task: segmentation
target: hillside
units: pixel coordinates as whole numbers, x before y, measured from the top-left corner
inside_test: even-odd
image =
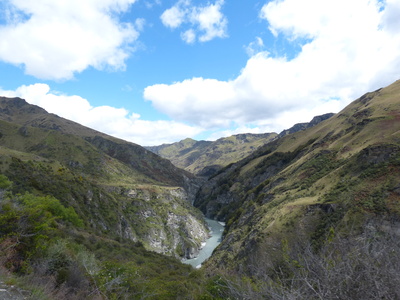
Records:
[[[288,280],[298,274],[304,284],[304,279],[312,276],[316,270],[301,269],[301,265],[322,262],[327,263],[321,255],[321,251],[330,256],[333,271],[345,259],[330,251],[339,248],[345,251],[362,251],[359,244],[355,249],[356,241],[371,241],[387,235],[398,235],[400,224],[400,81],[398,81],[388,87],[363,95],[339,113],[315,126],[302,131],[282,137],[258,149],[248,157],[223,169],[205,183],[201,189],[195,203],[208,217],[227,222],[224,239],[207,266],[212,270],[227,269],[268,282],[273,278]],[[335,283],[332,277],[328,287],[316,282],[331,292]],[[359,275],[356,270],[346,270],[340,272],[356,272],[348,277]],[[374,299],[369,296],[365,298],[357,295],[356,299]],[[374,249],[378,244],[372,244],[366,249]],[[346,293],[350,293],[350,286],[345,286]],[[397,275],[390,280],[395,282],[399,279]],[[342,299],[354,299],[346,294]],[[375,234],[371,240],[363,238]],[[278,283],[272,279],[272,286]],[[371,264],[370,260],[364,267]]]
[[[235,135],[225,138],[221,138],[214,142],[208,141],[198,141],[188,138],[179,142],[171,144],[165,144],[160,146],[146,147],[149,150],[171,161],[174,165],[200,176],[206,177],[210,176],[226,165],[237,161],[247,156],[260,146],[272,140],[277,135],[274,133],[267,133],[265,134],[243,134]]]
[[[198,141],[188,138],[179,142],[170,144],[165,144],[158,146],[145,147],[149,150],[169,160],[175,165],[192,173],[202,177],[210,177],[226,166],[236,162],[248,156],[262,146],[272,141],[280,138],[286,135],[310,128],[331,117],[333,113],[328,113],[323,115],[314,117],[310,122],[296,124],[290,128],[283,131],[279,134],[274,133],[254,134],[240,134],[218,139],[215,141]]]
[[[97,234],[123,238],[142,242],[148,249],[175,256],[180,255],[190,257],[197,252],[201,244],[207,237],[207,233],[202,216],[191,204],[197,187],[195,177],[189,173],[174,166],[168,161],[135,144],[111,137],[73,122],[48,113],[40,107],[30,105],[23,99],[1,97],[0,102],[0,171],[13,182],[13,193],[22,193],[26,191],[41,195],[53,195],[65,205],[74,207],[78,214],[85,221],[85,226]]]
[[[216,144],[188,139],[175,144],[162,146],[152,151],[170,151],[170,155],[192,155],[199,163],[196,168],[201,175],[212,174],[199,180],[192,174],[176,167],[169,161],[137,145],[114,138],[51,114],[18,98],[0,98],[0,281],[19,286],[34,299],[322,299],[399,299],[400,293],[400,80],[389,86],[364,95],[333,116],[329,114],[314,118],[310,123],[298,124],[280,134],[266,134],[267,144],[258,136],[240,135],[222,139]],[[223,240],[199,271],[182,264],[176,258],[195,256],[208,234],[200,210],[208,217],[226,222]],[[202,161],[202,157],[212,156],[213,147],[217,154],[212,159]],[[247,150],[251,155],[239,158]]]
[[[190,174],[175,167],[166,160],[159,157],[146,150],[141,146],[118,139],[99,132],[69,120],[48,113],[43,109],[37,106],[29,105],[25,100],[17,98],[8,98],[0,97],[0,119],[9,123],[15,124],[19,126],[19,135],[25,137],[24,143],[31,140],[35,140],[35,137],[28,138],[30,135],[29,128],[42,129],[39,134],[40,135],[44,132],[48,135],[56,135],[64,137],[80,137],[83,143],[86,141],[93,145],[103,153],[128,165],[132,171],[136,172],[139,177],[144,177],[138,181],[148,181],[171,186],[185,186],[186,178],[194,178]],[[52,150],[52,153],[42,153],[46,156],[57,155],[66,162],[66,154],[70,152],[63,146]],[[33,147],[30,145],[18,145],[14,143],[11,147],[16,147],[15,150],[32,150],[37,151],[37,149],[31,148],[26,149],[23,147]],[[70,153],[71,157],[76,153]],[[48,148],[48,144],[47,146],[42,148]],[[79,151],[75,149],[74,152]]]
[[[327,113],[319,116],[315,116],[310,122],[300,123],[294,124],[291,128],[287,129],[286,129],[279,133],[275,139],[278,139],[283,137],[289,134],[295,133],[312,127],[327,119],[331,118],[334,114],[332,113]]]

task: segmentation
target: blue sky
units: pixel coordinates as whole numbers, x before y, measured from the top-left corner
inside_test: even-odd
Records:
[[[143,145],[154,145],[175,142],[188,137],[196,139],[213,139],[240,133],[280,132],[296,123],[309,121],[313,116],[329,112],[337,112],[350,102],[365,93],[387,85],[400,78],[400,0],[283,0],[265,1],[212,0],[208,1],[182,0],[1,0],[0,5],[0,95],[21,97],[53,113],[106,133]]]

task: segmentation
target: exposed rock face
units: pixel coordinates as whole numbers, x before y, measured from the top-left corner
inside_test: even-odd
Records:
[[[39,107],[28,104],[24,99],[0,97],[0,162],[3,168],[2,172],[15,182],[16,192],[34,191],[39,194],[52,195],[66,206],[72,206],[88,227],[95,233],[111,239],[117,237],[142,242],[148,249],[173,256],[184,256],[186,249],[192,248],[194,254],[207,237],[207,227],[200,212],[191,205],[201,183],[194,175],[175,166],[169,161],[135,144],[115,138],[47,112]]]
[[[219,219],[226,219],[227,224],[222,242],[205,267],[226,269],[252,275],[270,268],[274,273],[285,258],[286,254],[299,249],[299,245],[311,245],[316,249],[326,246],[334,239],[344,237],[349,244],[358,239],[365,228],[378,234],[383,233],[396,236],[400,234],[399,226],[400,212],[399,207],[400,183],[400,80],[389,87],[363,96],[334,116],[316,118],[310,124],[319,124],[306,129],[307,125],[298,123],[293,129],[296,133],[283,132],[284,136],[260,148],[248,157],[222,170],[204,184],[195,203],[205,214],[213,213]]]
[[[325,120],[329,119],[330,118],[335,114],[333,113],[329,113],[318,116],[315,116],[310,122],[302,123],[298,123],[293,126],[290,128],[282,131],[276,138],[278,139],[286,135],[294,133],[314,126]]]
[[[189,247],[185,249],[185,253],[184,256],[186,259],[190,259],[195,258],[199,255],[199,249],[197,248]]]
[[[379,145],[375,146],[369,147],[362,151],[359,157],[359,163],[362,164],[379,164],[386,161],[389,161],[389,159],[396,156],[400,150],[400,147],[397,145]]]
[[[133,240],[141,240],[147,248],[160,253],[177,256],[183,256],[187,258],[197,255],[202,243],[208,238],[208,230],[199,212],[195,213],[188,200],[188,195],[183,188],[168,188],[166,189],[160,189],[156,192],[145,189],[132,189],[122,192],[127,196],[127,201],[124,206],[119,225],[118,232],[121,236],[129,238]],[[187,249],[191,249],[190,254]]]
[[[128,222],[123,216],[120,217],[120,222],[118,225],[118,234],[124,238],[129,239],[135,241],[137,241],[137,238]]]

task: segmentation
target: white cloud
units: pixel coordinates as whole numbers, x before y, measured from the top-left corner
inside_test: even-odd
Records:
[[[181,37],[183,41],[184,41],[188,44],[193,44],[195,42],[196,38],[196,34],[194,30],[192,29],[188,29],[188,30],[182,33],[181,32]]]
[[[382,19],[382,23],[385,30],[392,34],[397,35],[400,27],[400,2],[397,0],[386,0],[386,8],[383,13]]]
[[[27,74],[44,79],[54,79],[59,80],[72,78],[75,72],[81,72],[90,66],[99,69],[109,68],[114,69],[123,69],[125,65],[125,59],[129,56],[131,49],[129,45],[138,38],[138,32],[132,24],[118,22],[117,14],[125,11],[137,0],[90,0],[86,1],[74,0],[65,1],[43,0],[32,1],[28,0],[9,0],[5,7],[6,23],[0,27],[0,60],[16,65],[23,65]],[[143,20],[137,20],[136,25],[141,29],[143,24]]]
[[[230,125],[231,119],[240,116],[240,111],[235,111],[235,107],[228,108],[229,104],[237,99],[231,83],[210,79],[195,78],[170,85],[162,84],[147,87],[144,92],[144,97],[152,101],[153,105],[156,109],[165,113],[171,116],[175,119],[182,120],[207,128],[213,128],[221,126],[226,127]],[[233,104],[237,107],[237,102]]]
[[[161,1],[162,0],[156,0],[152,1],[144,1],[145,6],[149,9],[153,8],[155,6],[160,6],[162,4]]]
[[[175,29],[184,25],[188,25],[190,29],[184,30],[181,34],[181,38],[187,43],[194,43],[198,36],[198,41],[202,42],[206,42],[216,38],[223,38],[227,36],[227,19],[221,12],[222,7],[224,4],[224,0],[218,0],[213,4],[209,4],[205,6],[193,6],[190,0],[180,0],[172,7],[164,11],[160,18],[164,26]]]
[[[163,24],[167,27],[174,29],[178,27],[185,21],[185,17],[187,13],[186,9],[179,3],[183,2],[179,2],[177,5],[176,5],[165,11],[163,13],[161,16],[161,20]]]
[[[243,133],[247,133],[258,134],[268,132],[273,132],[268,128],[256,127],[252,127],[244,125],[237,128],[218,131],[211,133],[207,139],[207,140],[212,141],[214,141],[220,138],[226,137]]]
[[[258,37],[256,37],[255,41],[251,42],[250,44],[245,47],[246,53],[251,57],[257,54],[258,53],[265,51],[265,46],[263,41],[262,38]]]
[[[79,96],[71,96],[53,92],[47,84],[38,84],[40,83],[26,86],[24,85],[13,91],[0,90],[0,94],[9,97],[19,97],[25,99],[28,103],[37,105],[45,109],[49,112],[74,121],[81,124],[116,137],[142,145],[159,145],[163,143],[171,143],[188,137],[192,137],[201,132],[201,128],[174,121],[150,121],[140,119],[140,115],[135,113],[129,113],[127,109],[107,106],[102,106],[94,107],[90,105],[89,101]]]
[[[204,42],[209,41],[217,37],[222,38],[227,37],[227,19],[220,11],[224,3],[224,0],[217,0],[215,4],[210,4],[209,6],[201,7],[196,7],[191,11],[190,19],[193,24],[197,24],[200,32],[204,32],[199,36],[199,41]]]
[[[174,119],[187,122],[213,130],[219,126],[227,128],[232,125],[237,128],[251,124],[253,129],[257,127],[268,128],[279,131],[289,127],[295,123],[310,121],[313,115],[337,111],[364,93],[392,83],[400,77],[400,32],[398,27],[400,7],[398,0],[388,0],[384,3],[377,0],[329,0],[324,1],[316,0],[277,0],[264,4],[259,16],[268,22],[268,27],[275,35],[297,44],[303,42],[300,52],[292,59],[284,57],[273,57],[267,52],[269,45],[264,43],[263,48],[260,39],[249,45],[250,51],[254,51],[258,45],[260,50],[250,58],[238,77],[229,81],[200,78],[189,79],[169,85],[159,84],[147,87],[144,92],[145,99],[151,101],[154,107],[167,114]]]
[[[143,18],[139,18],[135,20],[135,28],[139,31],[143,31],[144,27],[146,24],[146,20]]]

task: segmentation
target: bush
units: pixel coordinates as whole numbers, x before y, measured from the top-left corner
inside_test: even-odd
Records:
[[[37,209],[49,212],[54,216],[63,220],[69,222],[78,227],[83,227],[83,222],[78,216],[75,211],[73,207],[69,207],[67,208],[62,205],[57,199],[51,196],[46,196],[42,197],[36,196],[26,193],[18,199],[19,201],[28,208]]]
[[[299,241],[289,248],[283,242],[282,253],[283,260],[275,263],[273,270],[266,268],[270,261],[266,261],[260,256],[254,267],[253,273],[257,275],[249,279],[244,277],[224,277],[223,294],[219,295],[224,299],[339,299],[348,300],[363,299],[400,299],[400,241],[395,233],[381,232],[377,229],[383,224],[378,220],[365,225],[361,235],[350,237],[338,237],[329,239],[323,247],[316,252],[311,244]]]

